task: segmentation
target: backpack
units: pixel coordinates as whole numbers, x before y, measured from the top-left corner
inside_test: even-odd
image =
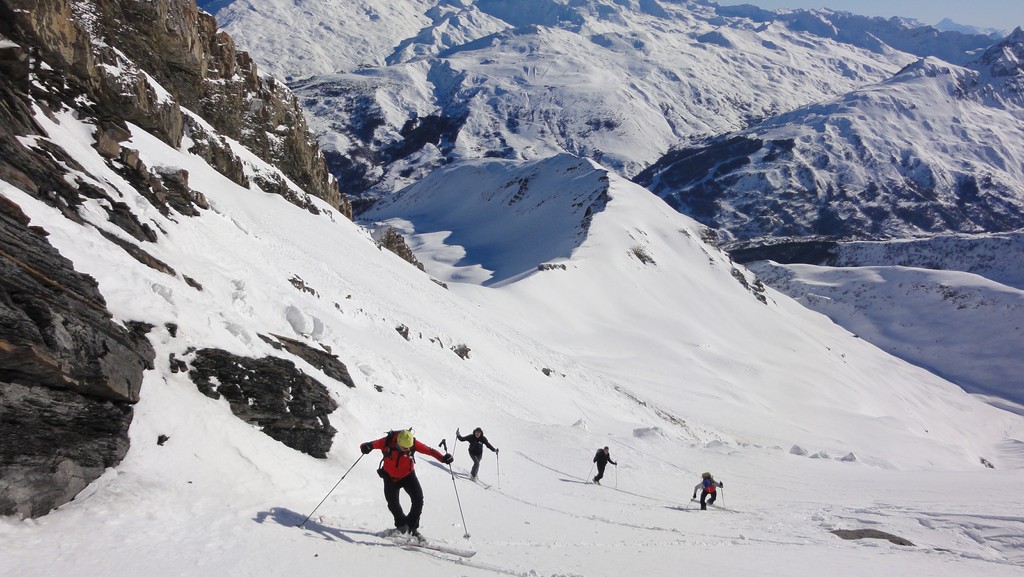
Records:
[[[378,467],[377,473],[382,478],[386,477],[386,473],[383,466],[385,461],[390,458],[396,441],[395,437],[404,429],[398,430],[391,430],[386,433],[385,438],[385,446],[382,450],[382,458]],[[415,443],[410,449],[408,453],[409,458],[415,463]],[[412,427],[406,430],[412,431]]]

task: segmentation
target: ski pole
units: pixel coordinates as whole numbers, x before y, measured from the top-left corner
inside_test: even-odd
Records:
[[[497,472],[497,484],[500,489],[501,484],[500,467],[500,455],[498,451],[495,451],[496,464]]]
[[[617,489],[618,482],[617,463],[615,466],[615,488]]]
[[[725,506],[724,493],[724,487],[720,487],[719,489],[722,495],[722,504],[723,508]]]
[[[592,473],[594,468],[594,465],[592,464],[590,471],[585,479],[588,483],[592,480],[590,473]]]
[[[454,474],[451,464],[449,464],[449,468],[454,487],[461,518],[464,526],[464,538],[470,538],[466,524],[457,488],[456,480]]]
[[[313,510],[305,519],[301,524],[296,526],[300,528],[303,528],[305,524],[312,516],[315,512],[345,478],[362,458],[366,454],[361,454],[349,469],[345,473],[328,493]]]

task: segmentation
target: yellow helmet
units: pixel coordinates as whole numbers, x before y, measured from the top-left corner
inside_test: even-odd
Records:
[[[414,440],[414,436],[410,430],[403,430],[398,433],[396,441],[398,446],[402,448],[407,450],[413,446]]]

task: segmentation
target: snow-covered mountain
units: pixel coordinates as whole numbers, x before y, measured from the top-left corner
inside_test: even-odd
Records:
[[[993,31],[978,31],[963,27],[954,31],[953,23],[932,27],[898,18],[886,19],[830,10],[765,10],[751,5],[723,6],[701,0],[625,0],[621,1],[587,0],[396,0],[388,3],[377,0],[333,0],[325,2],[293,1],[201,0],[198,5],[213,14],[240,46],[252,51],[259,66],[281,78],[300,78],[376,67],[432,56],[500,31],[529,26],[558,27],[582,31],[598,22],[628,24],[638,12],[670,21],[685,13],[723,29],[781,27],[796,32],[809,32],[814,39],[826,38],[878,52],[891,48],[921,57],[932,55],[954,63],[964,63],[970,54],[993,43]]]
[[[345,203],[308,193],[296,181],[319,182],[319,156],[259,155],[206,119],[243,118],[245,137],[278,145],[306,139],[298,118],[259,117],[276,106],[270,86],[188,0],[125,4],[100,1],[35,6],[0,0],[4,13],[15,14],[0,38],[0,386],[0,502],[3,551],[0,575],[360,574],[474,575],[676,575],[682,566],[737,577],[772,567],[796,576],[857,575],[885,568],[907,574],[1011,576],[1022,564],[1018,510],[1024,503],[1024,417],[994,408],[931,373],[897,359],[763,284],[708,241],[710,231],[645,190],[593,161],[563,154],[540,160],[474,159],[452,164],[373,208],[374,220],[410,235],[426,273],[377,245],[369,229],[344,218]],[[427,496],[422,529],[429,537],[476,550],[471,560],[400,546],[376,534],[391,524],[371,455],[363,464],[358,443],[408,425],[431,447],[443,439],[457,457],[452,470],[421,454],[416,467]],[[501,452],[485,457],[484,486],[465,480],[465,451],[449,435],[481,425]],[[685,495],[708,469],[725,484],[717,508],[700,513]],[[595,448],[610,445],[616,464],[600,486],[588,483]],[[123,36],[125,22],[160,39]],[[965,487],[984,487],[985,499],[964,498]],[[39,490],[63,483],[63,502]],[[895,540],[844,541],[851,535]]]
[[[949,18],[944,18],[933,26],[937,29],[943,31],[961,32],[971,34],[983,34],[988,35],[995,40],[1005,37],[1008,33],[1007,29],[1001,30],[993,28],[980,28],[976,26],[962,24],[958,22],[954,21]]]
[[[309,18],[304,11],[351,13],[332,3],[270,3],[268,8],[248,10],[239,2],[217,11],[225,27],[259,55],[261,65],[282,77],[308,78],[292,81],[347,193],[377,196],[393,192],[452,160],[486,157],[537,159],[564,152],[591,158],[626,176],[634,175],[678,144],[746,127],[750,122],[833,97],[888,77],[920,56],[939,54],[958,63],[992,42],[987,37],[945,33],[828,11],[777,14],[698,2],[529,1],[485,0],[437,3],[428,10],[418,3],[409,3],[403,14],[423,14],[423,29],[408,35],[401,26],[391,26],[392,36],[376,34],[374,26],[345,28],[345,34],[373,34],[367,43],[323,42],[335,57],[307,67],[295,62],[292,43],[281,38],[324,38],[324,33],[294,33],[295,20],[313,24],[326,16]],[[368,46],[388,41],[394,50],[369,61],[346,52],[344,46]],[[277,25],[253,20],[272,10],[290,14]]]
[[[989,396],[990,402],[1020,413],[1024,398],[1024,389],[1019,385],[1020,359],[1024,351],[1020,334],[1022,298],[1024,294],[1024,235],[1019,232],[1003,234],[940,235],[923,238],[880,241],[825,242],[821,240],[787,242],[732,252],[734,257],[750,266],[763,281],[887,351],[952,380],[971,392]]]
[[[1024,226],[1024,144],[1017,136],[1024,120],[1022,73],[1017,59],[1024,37],[1020,30],[964,69],[933,59],[920,60],[886,81],[851,93],[827,103],[810,105],[736,133],[723,135],[702,146],[675,150],[636,179],[682,210],[726,231],[728,240],[751,244],[775,237],[902,238],[929,233],[1010,231]]]
[[[1024,396],[1018,375],[1023,347],[1019,334],[1020,271],[1024,248],[1010,237],[991,237],[986,233],[1024,228],[1024,142],[1017,136],[1024,121],[1019,56],[1023,37],[1019,30],[964,69],[925,58],[883,83],[854,92],[832,102],[805,107],[738,133],[723,135],[706,146],[675,151],[637,178],[682,211],[718,228],[740,262],[769,259],[784,263],[872,268],[835,269],[765,263],[754,267],[764,281],[895,355],[946,376],[973,391],[1020,403]],[[835,240],[900,238],[892,243],[848,243]],[[911,244],[903,240],[930,235],[943,236]],[[961,271],[983,275],[987,280],[954,272]]]
[[[673,575],[679,562],[715,563],[727,575],[741,575],[762,564],[769,551],[799,575],[833,566],[836,555],[848,557],[848,569],[893,561],[910,572],[1013,574],[1020,560],[1009,538],[1018,522],[978,503],[956,504],[965,484],[987,483],[1007,508],[1019,504],[1021,419],[978,402],[949,383],[887,355],[770,289],[754,290],[752,276],[701,240],[703,229],[642,189],[585,161],[562,157],[547,162],[570,178],[527,182],[520,203],[508,202],[539,166],[492,159],[450,169],[449,181],[476,184],[458,215],[436,215],[441,187],[426,187],[403,200],[415,232],[450,254],[464,244],[465,262],[426,261],[428,272],[449,283],[449,290],[374,244],[366,233],[322,204],[318,215],[228,181],[202,161],[133,127],[128,143],[148,165],[188,167],[191,187],[205,194],[210,207],[191,218],[161,212],[130,190],[89,145],[92,130],[68,110],[49,120],[40,111],[41,144],[71,150],[88,177],[162,232],[148,252],[203,288],[144,265],[102,235],[119,234],[96,199],[85,202],[82,224],[8,183],[1,189],[77,268],[95,277],[116,319],[147,322],[158,362],[145,375],[127,457],[70,504],[33,523],[0,523],[7,546],[4,574],[88,566],[108,575],[179,573],[198,563],[215,572],[297,570],[310,575],[336,574],[339,562],[356,572],[404,570],[426,575],[450,575],[450,560],[401,551],[373,535],[389,523],[372,466],[358,463],[358,444],[395,425],[411,425],[431,445],[455,428],[481,424],[502,452],[485,463],[490,490],[457,479],[458,503],[448,473],[422,456],[419,467],[428,496],[424,532],[478,551],[466,574],[541,572],[613,575],[644,565],[649,575]],[[284,358],[326,386],[339,408],[329,415],[337,437],[323,464],[290,449],[234,416],[228,404],[203,395],[178,363],[194,371],[205,347],[225,349],[245,358]],[[593,204],[586,235],[566,245],[561,227],[537,227],[531,235],[509,236],[508,219],[527,205],[542,223],[566,220],[566,209],[600,189],[606,201]],[[726,483],[724,518],[712,524],[687,512],[685,494],[703,469],[713,469]],[[301,358],[275,348],[258,335],[281,335],[330,351],[350,367],[355,387],[349,388]],[[563,247],[535,258],[549,265],[496,288],[456,282],[462,269],[517,270],[523,245]],[[843,544],[827,531],[867,526],[908,537],[937,555],[913,553]],[[609,444],[619,465],[602,487],[582,484],[593,448]],[[352,470],[303,531],[295,528],[351,466]],[[115,541],[122,545],[116,564],[105,550]],[[592,548],[616,548],[616,555],[594,558]],[[161,539],[145,536],[154,523],[160,524]],[[942,505],[915,498],[924,489]],[[948,536],[970,530],[973,540]]]
[[[913,272],[897,268],[839,270],[765,263],[756,267],[765,281],[886,350],[949,377],[968,389],[1019,402],[1023,398],[1018,375],[1023,347],[1017,334],[1022,246],[1003,237],[990,237],[991,232],[1013,232],[1024,226],[1024,143],[1019,136],[1024,120],[1020,60],[1024,35],[1019,29],[963,68],[930,58],[915,62],[887,81],[858,90],[830,102],[807,106],[738,132],[722,135],[700,146],[676,149],[636,178],[685,213],[719,229],[719,235],[740,262],[769,259],[782,263],[856,267],[909,266],[930,269]],[[1011,285],[979,288],[983,280],[942,270],[982,274],[991,282]],[[889,243],[851,244],[855,240],[898,239]],[[943,329],[936,326],[936,318],[950,324]]]

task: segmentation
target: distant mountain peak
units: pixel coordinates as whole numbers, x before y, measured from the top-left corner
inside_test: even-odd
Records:
[[[1024,75],[1022,71],[1022,62],[1024,62],[1024,31],[1018,26],[1007,38],[987,50],[978,61],[982,69],[990,72],[993,77],[1012,77]]]
[[[985,34],[995,39],[1005,36],[1005,30],[1001,30],[993,28],[983,28],[969,25],[965,25],[954,21],[948,18],[945,18],[933,26],[940,31],[945,31],[958,32],[968,34]]]

